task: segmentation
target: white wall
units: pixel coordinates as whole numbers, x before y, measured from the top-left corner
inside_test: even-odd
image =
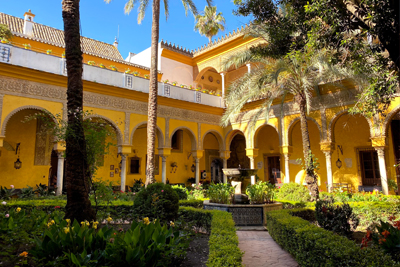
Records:
[[[177,81],[178,85],[183,84],[188,85],[186,86],[193,85],[194,87],[193,70],[193,66],[182,63],[168,58],[162,57],[161,60],[161,70],[163,74],[162,79],[164,80],[168,79],[170,82]]]
[[[151,62],[151,47],[150,47],[145,50],[137,54],[136,54],[129,59],[129,55],[126,59],[126,61],[139,65],[150,68]],[[158,52],[158,69],[160,72],[161,68],[161,63],[160,65],[161,59],[160,57],[162,50],[159,43]]]

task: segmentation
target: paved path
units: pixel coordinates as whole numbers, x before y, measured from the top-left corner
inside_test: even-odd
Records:
[[[236,231],[239,239],[239,248],[245,252],[243,258],[243,262],[244,266],[249,267],[263,267],[267,266],[280,267],[295,267],[299,266],[290,254],[281,248],[272,238],[267,231]]]

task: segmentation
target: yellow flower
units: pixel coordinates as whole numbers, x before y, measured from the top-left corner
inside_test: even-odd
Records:
[[[27,257],[28,256],[28,252],[24,251],[25,252],[22,252],[19,256],[23,257]]]
[[[91,223],[93,224],[92,225],[94,229],[97,229],[97,225],[100,223],[96,221]]]
[[[175,225],[173,221],[170,221],[170,226],[172,227],[176,226]]]
[[[86,220],[85,219],[86,226],[89,226],[91,224]]]
[[[70,219],[66,219],[66,221],[68,224],[69,225],[71,221]]]
[[[109,222],[113,221],[111,220],[113,219],[109,216],[106,220]]]
[[[66,234],[70,232],[70,228],[69,227],[65,227],[63,228],[65,233]]]
[[[51,224],[55,224],[55,221],[53,220],[50,221]]]
[[[16,210],[17,213],[21,211],[21,208],[19,206]]]
[[[146,216],[143,220],[144,224],[148,225],[150,222],[149,218],[147,217]]]
[[[82,227],[85,226],[86,222],[85,224],[85,221],[82,221],[81,223]]]

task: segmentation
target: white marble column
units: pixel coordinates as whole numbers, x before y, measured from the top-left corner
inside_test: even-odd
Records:
[[[332,152],[330,151],[323,151],[323,152],[325,155],[326,161],[327,179],[327,188],[328,192],[330,192],[332,187],[333,181],[332,169],[331,158]]]
[[[121,191],[124,192],[125,192],[126,182],[126,159],[127,155],[125,154],[121,154],[121,171],[120,169],[121,175]]]
[[[195,158],[195,167],[196,165],[195,175],[196,185],[198,185],[200,181],[200,158]]]
[[[289,166],[290,154],[284,154],[285,168],[285,176],[284,183],[290,183],[290,177]]]
[[[223,161],[223,168],[226,169],[227,167],[227,160],[229,160],[224,158]],[[223,176],[223,181],[225,184],[228,183],[228,180],[226,175],[224,173]]]
[[[251,71],[251,64],[249,63],[247,64],[246,64],[248,71],[249,74]]]
[[[57,176],[57,187],[56,194],[57,196],[62,195],[63,184],[64,166],[64,151],[60,152],[57,152],[58,158]]]
[[[250,169],[255,169],[255,158],[251,157],[249,157],[250,159]],[[256,178],[254,174],[252,177],[251,175],[251,183],[253,186],[256,182]]]
[[[167,177],[166,179],[167,171],[167,165],[166,167],[167,163],[166,165],[167,161],[167,157],[165,156],[161,156],[162,160],[162,183],[166,184]]]
[[[388,195],[389,192],[388,187],[387,174],[386,170],[385,155],[384,147],[375,147],[376,150],[378,154],[379,169],[380,171],[381,180],[382,190],[384,195]]]
[[[222,96],[226,95],[225,94],[225,77],[224,79],[225,73],[223,72],[220,73],[221,77],[222,91]]]

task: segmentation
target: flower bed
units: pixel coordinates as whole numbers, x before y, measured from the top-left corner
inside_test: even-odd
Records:
[[[303,213],[307,214],[306,209],[299,209],[295,210],[286,210],[272,211],[267,214],[267,225],[269,233],[276,242],[292,255],[301,266],[327,266],[400,266],[400,264],[396,264],[389,256],[380,251],[368,248],[362,249],[354,242],[344,237],[337,235],[332,232],[322,229],[301,218],[294,216],[294,214]]]

